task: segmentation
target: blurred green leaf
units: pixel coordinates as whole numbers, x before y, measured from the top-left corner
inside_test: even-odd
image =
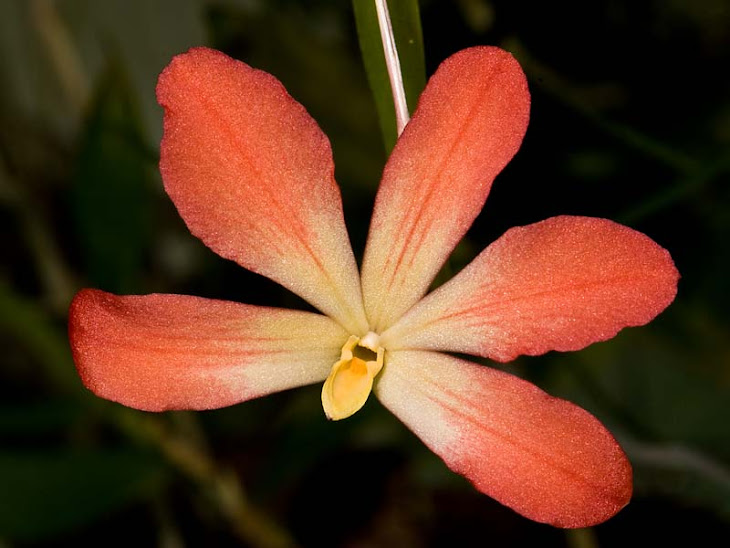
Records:
[[[133,292],[136,288],[135,278],[140,269],[144,254],[151,242],[151,209],[152,201],[150,171],[154,164],[144,147],[141,128],[130,88],[123,73],[113,64],[101,82],[91,114],[87,122],[79,157],[73,189],[73,204],[78,237],[91,283],[107,290],[119,292]]]
[[[596,344],[578,353],[555,356],[543,385],[551,393],[568,399],[587,409],[605,423],[623,445],[634,467],[637,492],[646,495],[669,495],[680,499],[686,504],[701,505],[726,516],[730,516],[730,448],[727,444],[727,418],[730,414],[730,402],[721,364],[712,362],[723,355],[722,344],[716,347],[708,331],[704,335],[686,330],[685,335],[697,338],[692,345],[676,336],[670,338],[646,327],[640,330],[627,330],[608,343]],[[687,321],[689,313],[684,309],[683,323]]]
[[[662,445],[636,442],[622,438],[620,441],[634,467],[635,491],[638,495],[668,496],[682,500],[687,504],[708,508],[730,520],[730,467],[697,451],[681,445]]]
[[[10,287],[0,280],[0,331],[18,344],[43,368],[42,375],[59,388],[72,393],[86,394],[79,390],[81,384],[75,372],[67,340],[57,328],[45,310],[34,301],[15,294]]]
[[[395,144],[397,138],[395,112],[391,87],[388,75],[375,5],[373,0],[353,0],[358,37],[365,67],[376,104],[386,150],[390,152]],[[425,67],[423,41],[418,4],[417,0],[400,0],[395,2],[391,1],[388,5],[401,67],[409,111],[412,113],[425,84]]]
[[[163,467],[158,460],[145,453],[125,451],[80,451],[59,450],[52,452],[3,451],[0,455],[0,537],[16,541],[39,541],[89,523],[132,502],[152,495],[164,485],[166,475]]]
[[[661,443],[675,443],[678,439],[696,448],[730,458],[730,449],[727,445],[727,418],[730,414],[730,401],[727,388],[706,369],[703,371],[699,364],[721,355],[703,356],[699,348],[689,352],[686,343],[677,344],[646,329],[624,332],[610,343],[595,345],[573,356],[577,360],[563,369],[575,368],[574,372],[566,371],[567,375],[576,374],[578,385],[588,389],[588,395],[610,416],[619,410],[619,426],[642,438]],[[709,341],[705,341],[705,350],[710,348]]]
[[[11,406],[3,404],[0,408],[0,435],[20,436],[24,437],[56,434],[70,428],[76,423],[84,418],[88,411],[78,400],[51,400],[47,398],[39,402]]]
[[[147,146],[152,146],[159,142],[161,135],[161,111],[156,101],[154,90],[158,75],[174,56],[194,46],[204,45],[206,41],[206,30],[204,24],[205,0],[107,0],[100,2],[81,0],[66,0],[57,3],[60,13],[75,39],[79,52],[89,70],[92,82],[96,80],[105,69],[110,52],[118,57],[129,78],[129,85],[139,99],[139,111]]]
[[[3,125],[7,125],[6,119],[20,119],[34,121],[50,133],[67,134],[76,124],[79,110],[70,104],[48,50],[48,39],[52,38],[43,16],[49,11],[53,12],[57,3],[38,2],[0,1],[0,79],[3,83],[0,93],[0,117],[4,118]]]

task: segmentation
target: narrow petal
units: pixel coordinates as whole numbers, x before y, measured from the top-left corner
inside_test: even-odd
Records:
[[[375,391],[380,400],[411,429],[454,471],[467,477],[477,489],[533,520],[561,527],[585,527],[605,521],[627,504],[632,493],[632,476],[630,464],[612,436],[592,415],[570,403],[550,396],[528,382],[497,370],[481,366],[438,353],[419,351],[395,351],[387,354],[385,366],[378,379]]]
[[[96,290],[83,290],[76,295],[70,308],[69,329],[73,357],[84,384],[97,395],[135,408],[152,411],[175,409],[212,409],[226,406],[274,392],[325,380],[348,334],[336,323],[327,317],[311,313],[260,307],[179,295],[118,296]]]
[[[568,351],[581,349],[594,342],[610,339],[624,327],[642,325],[650,321],[671,303],[676,294],[679,275],[668,252],[642,233],[605,219],[561,216],[523,227],[512,228],[486,249],[457,276],[421,301],[392,329],[383,335],[384,344],[391,348],[417,348],[464,352],[506,362],[521,354],[538,355],[551,350]]]
[[[272,76],[210,49],[197,48],[176,57],[161,74],[157,89],[158,100],[165,110],[160,169],[166,189],[192,233],[217,253],[282,284],[346,326],[354,333],[367,331],[356,266],[344,223],[340,191],[334,179],[334,167],[329,141],[303,107],[288,94],[281,83]]]
[[[519,65],[509,53],[494,47],[478,47],[461,51],[446,60],[429,81],[412,119],[399,139],[387,164],[377,197],[362,269],[362,280],[366,311],[372,328],[382,333],[422,296],[451,251],[466,232],[484,204],[493,180],[519,148],[528,123],[530,99],[525,77]]]

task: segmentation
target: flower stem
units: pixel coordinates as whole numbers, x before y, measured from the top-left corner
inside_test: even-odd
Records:
[[[375,0],[379,26],[393,98],[395,108],[397,132],[398,136],[400,136],[409,120],[409,113],[406,98],[401,68],[388,8],[387,4],[387,0]]]
[[[156,447],[165,458],[186,477],[196,484],[201,491],[206,493],[238,538],[250,546],[260,548],[294,548],[296,544],[287,531],[249,501],[239,478],[233,470],[219,466],[203,447],[197,446],[186,436],[181,437],[170,430],[164,422],[158,418],[125,408],[110,408],[112,418],[116,427],[131,439]]]

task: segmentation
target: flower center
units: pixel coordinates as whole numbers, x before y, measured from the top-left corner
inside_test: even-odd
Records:
[[[322,403],[326,416],[332,420],[339,420],[349,417],[359,410],[365,403],[372,389],[374,379],[383,367],[384,350],[380,345],[379,336],[373,332],[369,332],[363,337],[350,336],[342,348],[340,360],[335,363],[322,389]]]

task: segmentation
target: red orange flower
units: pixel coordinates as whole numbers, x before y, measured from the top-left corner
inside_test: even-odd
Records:
[[[467,477],[478,489],[532,519],[564,527],[588,526],[609,518],[628,502],[632,491],[631,466],[610,433],[590,414],[514,376],[441,353],[450,350],[508,362],[520,354],[535,355],[552,350],[576,350],[613,336],[622,328],[648,323],[674,299],[678,274],[668,253],[643,234],[604,219],[562,216],[508,231],[449,282],[426,296],[433,278],[480,211],[495,177],[519,148],[528,123],[530,99],[524,74],[510,54],[496,48],[478,47],[459,52],[444,62],[428,83],[415,113],[388,160],[378,194],[360,275],[346,232],[329,142],[315,122],[274,77],[210,49],[197,48],[175,58],[161,75],[156,93],[165,113],[160,167],[165,187],[192,233],[220,255],[280,283],[317,307],[324,315],[173,295],[117,296],[96,290],[81,290],[72,303],[69,323],[74,360],[85,385],[100,396],[143,410],[218,408],[291,387],[323,381],[322,401],[326,414],[335,420],[353,414],[364,404],[371,391],[453,469]]]

